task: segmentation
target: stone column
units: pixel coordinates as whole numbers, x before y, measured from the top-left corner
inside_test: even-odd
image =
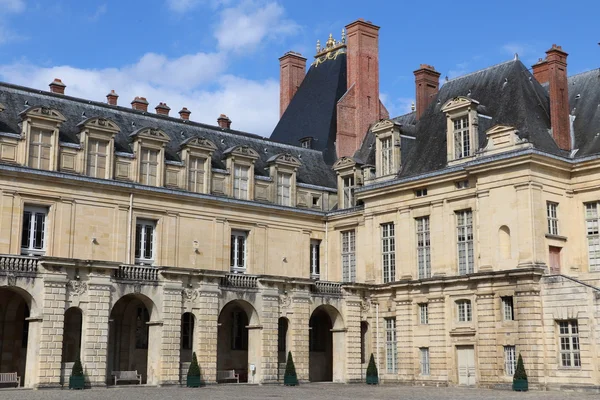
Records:
[[[539,384],[544,374],[544,339],[543,334],[544,328],[542,300],[540,292],[540,288],[536,285],[520,284],[515,291],[516,297],[516,306],[518,309],[516,316],[519,331],[516,345],[518,353],[521,353],[526,363],[526,370],[530,384]]]
[[[95,276],[91,275],[90,280],[87,284],[88,297],[91,301],[87,304],[87,312],[83,316],[84,323],[82,329],[82,335],[86,338],[81,342],[83,343],[81,359],[86,377],[91,386],[105,387],[107,380],[109,329],[109,322],[111,298],[111,289],[112,287],[109,276]]]
[[[200,367],[202,381],[208,384],[216,383],[217,353],[218,322],[219,310],[218,300],[219,292],[217,286],[211,287],[207,285],[199,291],[197,303],[198,308],[194,308],[194,314],[196,318],[196,345],[198,362]]]
[[[163,287],[162,318],[163,324],[162,328],[160,361],[161,363],[161,372],[159,382],[160,385],[177,385],[180,381],[180,345],[182,306],[182,288],[175,285],[166,285]]]
[[[475,307],[477,315],[477,348],[476,348],[478,364],[477,368],[479,376],[477,380],[481,383],[486,383],[497,382],[500,371],[498,371],[496,362],[494,362],[498,356],[496,340],[495,306],[494,308],[495,298],[491,288],[482,287],[477,295]]]
[[[413,347],[413,307],[412,300],[408,298],[397,298],[396,309],[396,324],[398,356],[398,379],[402,381],[413,381],[415,377],[414,374],[416,362],[414,355],[416,350]]]
[[[358,297],[353,296],[345,301],[344,313],[345,319],[345,337],[346,347],[345,351],[346,355],[346,368],[345,383],[362,382],[361,366],[361,307],[362,303]],[[334,376],[336,374],[334,370]]]
[[[310,318],[309,299],[309,293],[303,290],[297,290],[292,293],[292,302],[290,307],[293,314],[289,316],[290,320],[289,333],[290,342],[289,347],[293,355],[298,380],[306,382],[309,381],[309,322]]]
[[[262,317],[261,321],[262,327],[262,352],[261,365],[256,365],[257,369],[260,368],[256,375],[260,374],[262,378],[261,383],[273,383],[277,382],[278,376],[278,335],[279,301],[279,297],[275,291],[271,290],[269,294],[263,294],[262,301]],[[252,371],[248,371],[249,382],[252,382]],[[255,382],[257,384],[255,375]]]
[[[428,299],[429,334],[430,340],[430,369],[433,376],[442,381],[448,381],[448,372],[451,368],[451,356],[449,356],[452,352],[447,343],[447,333],[449,330],[446,324],[446,306],[444,297],[438,297]]]

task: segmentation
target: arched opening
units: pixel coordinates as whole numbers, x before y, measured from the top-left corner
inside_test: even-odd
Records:
[[[28,348],[32,345],[29,331],[30,303],[27,298],[19,293],[19,292],[4,288],[0,288],[0,373],[12,373],[16,372],[20,379],[21,386],[25,386],[25,380],[27,373],[27,364]]]
[[[81,354],[82,326],[83,319],[81,310],[76,307],[72,307],[65,312],[62,351],[61,378],[61,383],[64,384],[68,381],[74,363],[78,354]]]
[[[509,260],[511,257],[511,238],[510,229],[504,225],[499,228],[498,234],[499,254],[501,260]]]
[[[284,317],[280,317],[278,320],[278,374],[279,380],[283,379],[285,371],[288,349],[288,333],[289,323],[288,319]]]
[[[369,324],[365,321],[361,321],[361,363],[364,364],[368,363],[370,356],[372,352],[369,334]]]
[[[195,348],[194,336],[195,332],[195,318],[192,312],[187,312],[182,314],[181,323],[180,346],[180,361],[181,365],[180,370],[180,378],[181,382],[184,382],[190,365]]]
[[[341,382],[344,378],[344,333],[343,324],[340,313],[333,306],[319,306],[312,314],[309,323],[309,380],[313,382],[323,382],[332,381]]]

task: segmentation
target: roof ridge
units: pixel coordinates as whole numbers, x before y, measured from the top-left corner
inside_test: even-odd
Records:
[[[512,59],[510,60],[504,61],[500,63],[489,66],[457,77],[450,79],[442,84],[442,86],[450,82],[453,82],[473,75],[479,73],[504,65],[511,63],[520,62],[520,60],[518,59]]]
[[[597,68],[591,69],[592,70],[584,71],[580,72],[573,75],[568,76],[567,80],[568,79],[576,77],[580,75],[592,73],[592,72],[597,71],[599,72],[599,77],[600,75],[600,67]]]
[[[394,117],[389,118],[393,120],[403,117],[413,114],[414,114],[417,112],[415,111],[410,111],[412,112],[407,112],[407,113],[395,116],[396,117]]]

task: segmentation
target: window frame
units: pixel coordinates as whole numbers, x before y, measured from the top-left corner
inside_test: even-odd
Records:
[[[249,232],[242,230],[232,229],[230,236],[231,239],[230,244],[230,273],[243,274],[247,271],[248,263],[248,242]],[[243,259],[240,264],[240,255]],[[242,247],[240,250],[240,243]]]
[[[285,206],[291,206],[292,194],[292,184],[293,174],[285,172],[277,172],[277,204]]]
[[[420,303],[418,304],[419,308],[419,324],[422,325],[428,325],[429,323],[428,303]]]
[[[504,369],[505,375],[510,376],[514,376],[516,369],[517,360],[516,351],[516,346],[512,345],[503,346],[504,356]]]
[[[431,266],[431,246],[430,223],[430,216],[423,216],[421,217],[415,218],[415,224],[417,260],[417,273],[418,279],[424,279],[432,277]]]
[[[28,146],[27,167],[43,170],[53,170],[54,166],[53,153],[54,131],[52,130],[32,126],[30,129],[30,137]],[[48,168],[43,168],[42,163],[44,148],[48,153]],[[37,148],[37,155],[32,163],[32,153],[34,148]],[[49,144],[44,142],[43,138],[49,138]]]
[[[381,149],[381,176],[389,175],[394,173],[394,139],[392,135],[387,136],[379,138]]]
[[[356,230],[352,229],[341,232],[341,244],[342,278],[342,282],[356,282]]]
[[[546,203],[548,234],[554,236],[559,236],[558,211],[558,207],[559,203],[548,201]]]
[[[157,239],[156,230],[158,221],[145,218],[136,218],[135,234],[134,241],[134,261],[136,265],[153,265],[156,260]],[[151,228],[152,237],[149,243],[147,240],[147,228]],[[147,252],[147,244],[150,243],[150,257],[146,256]],[[142,229],[138,232],[139,226]]]
[[[454,152],[454,159],[457,160],[469,157],[471,156],[472,148],[470,130],[470,119],[468,113],[463,115],[458,115],[452,118],[451,119],[451,123],[453,136]],[[457,124],[458,121],[461,124]]]
[[[207,158],[195,155],[188,155],[188,169],[187,190],[192,192],[199,193],[206,193],[205,187],[206,173],[206,164]]]
[[[558,347],[559,365],[561,368],[576,369],[581,369],[581,350],[579,336],[579,330],[578,321],[575,319],[571,319],[567,320],[557,320],[558,336]],[[565,345],[568,347],[565,350]]]
[[[455,211],[456,228],[457,236],[456,235],[457,250],[458,275],[467,275],[475,272],[474,243],[474,234],[473,223],[474,215],[471,208],[462,210]],[[461,224],[461,218],[465,222]],[[464,260],[462,255],[460,254],[464,254]]]
[[[317,281],[320,277],[320,250],[321,240],[315,239],[310,239],[310,275],[311,279],[316,279]]]
[[[396,330],[397,326],[395,317],[384,318],[385,324],[386,346],[386,373],[397,373],[398,369],[397,331]]]
[[[381,235],[382,271],[382,275],[383,283],[388,283],[396,281],[396,269],[395,246],[395,227],[394,222],[388,222],[380,225]]]
[[[456,300],[457,322],[462,323],[468,323],[473,322],[473,313],[472,304],[471,300],[467,299],[459,299],[461,300]]]
[[[356,206],[355,199],[355,195],[356,181],[355,176],[353,174],[342,177],[343,188],[343,192],[344,208],[350,208]]]
[[[502,296],[501,298],[501,302],[503,321],[514,321],[515,319],[514,304],[514,300],[513,296]]]
[[[160,160],[161,150],[149,147],[141,147],[140,152],[140,159],[139,182],[141,184],[151,186],[158,186],[160,180],[159,176],[160,172]],[[155,153],[156,155],[156,161],[153,161],[151,156]],[[155,173],[156,174],[152,175],[152,170],[153,166],[155,169]]]
[[[586,229],[588,265],[589,271],[592,272],[600,271],[600,210],[599,212],[600,202],[588,202],[584,204],[584,214]]]
[[[46,253],[48,236],[48,219],[49,209],[48,207],[32,205],[25,205],[23,209],[21,225],[21,237],[20,250],[22,255],[43,255]],[[38,215],[43,215],[42,226],[40,234],[41,246],[38,248],[35,247],[37,232],[37,226],[40,221],[36,219]],[[29,221],[27,231],[25,226],[26,222],[26,213],[30,213]],[[26,236],[26,232],[28,232],[27,239],[27,246],[23,247],[23,240]]]
[[[232,187],[233,193],[233,197],[237,199],[245,200],[249,200],[250,184],[250,166],[242,164],[236,163],[233,167],[233,183]],[[245,176],[241,173],[244,172]]]
[[[110,168],[109,161],[110,141],[93,137],[87,138],[87,148],[86,171],[86,175],[95,178],[106,179]],[[104,172],[102,175],[98,175],[98,167],[100,159],[104,159]],[[98,149],[102,143],[105,147],[105,152],[101,153]],[[91,170],[91,169],[93,169],[93,174]]]
[[[419,356],[420,362],[420,375],[423,376],[429,376],[431,375],[430,366],[430,352],[428,347],[422,347],[418,349],[420,354]]]

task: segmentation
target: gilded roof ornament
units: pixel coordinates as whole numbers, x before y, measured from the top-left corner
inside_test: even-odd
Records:
[[[316,66],[328,60],[335,60],[339,54],[346,54],[346,36],[345,29],[342,30],[341,42],[334,39],[332,34],[329,34],[328,40],[326,42],[324,47],[321,47],[320,41],[318,39],[317,42],[315,60],[311,65]]]
[[[346,42],[346,35],[345,30],[346,29],[342,28],[341,41],[342,44],[345,44]]]
[[[411,106],[411,110],[413,113],[416,109],[415,103],[416,102],[412,101]]]
[[[316,48],[316,52],[319,53],[321,52],[321,49],[320,40],[317,40]]]

